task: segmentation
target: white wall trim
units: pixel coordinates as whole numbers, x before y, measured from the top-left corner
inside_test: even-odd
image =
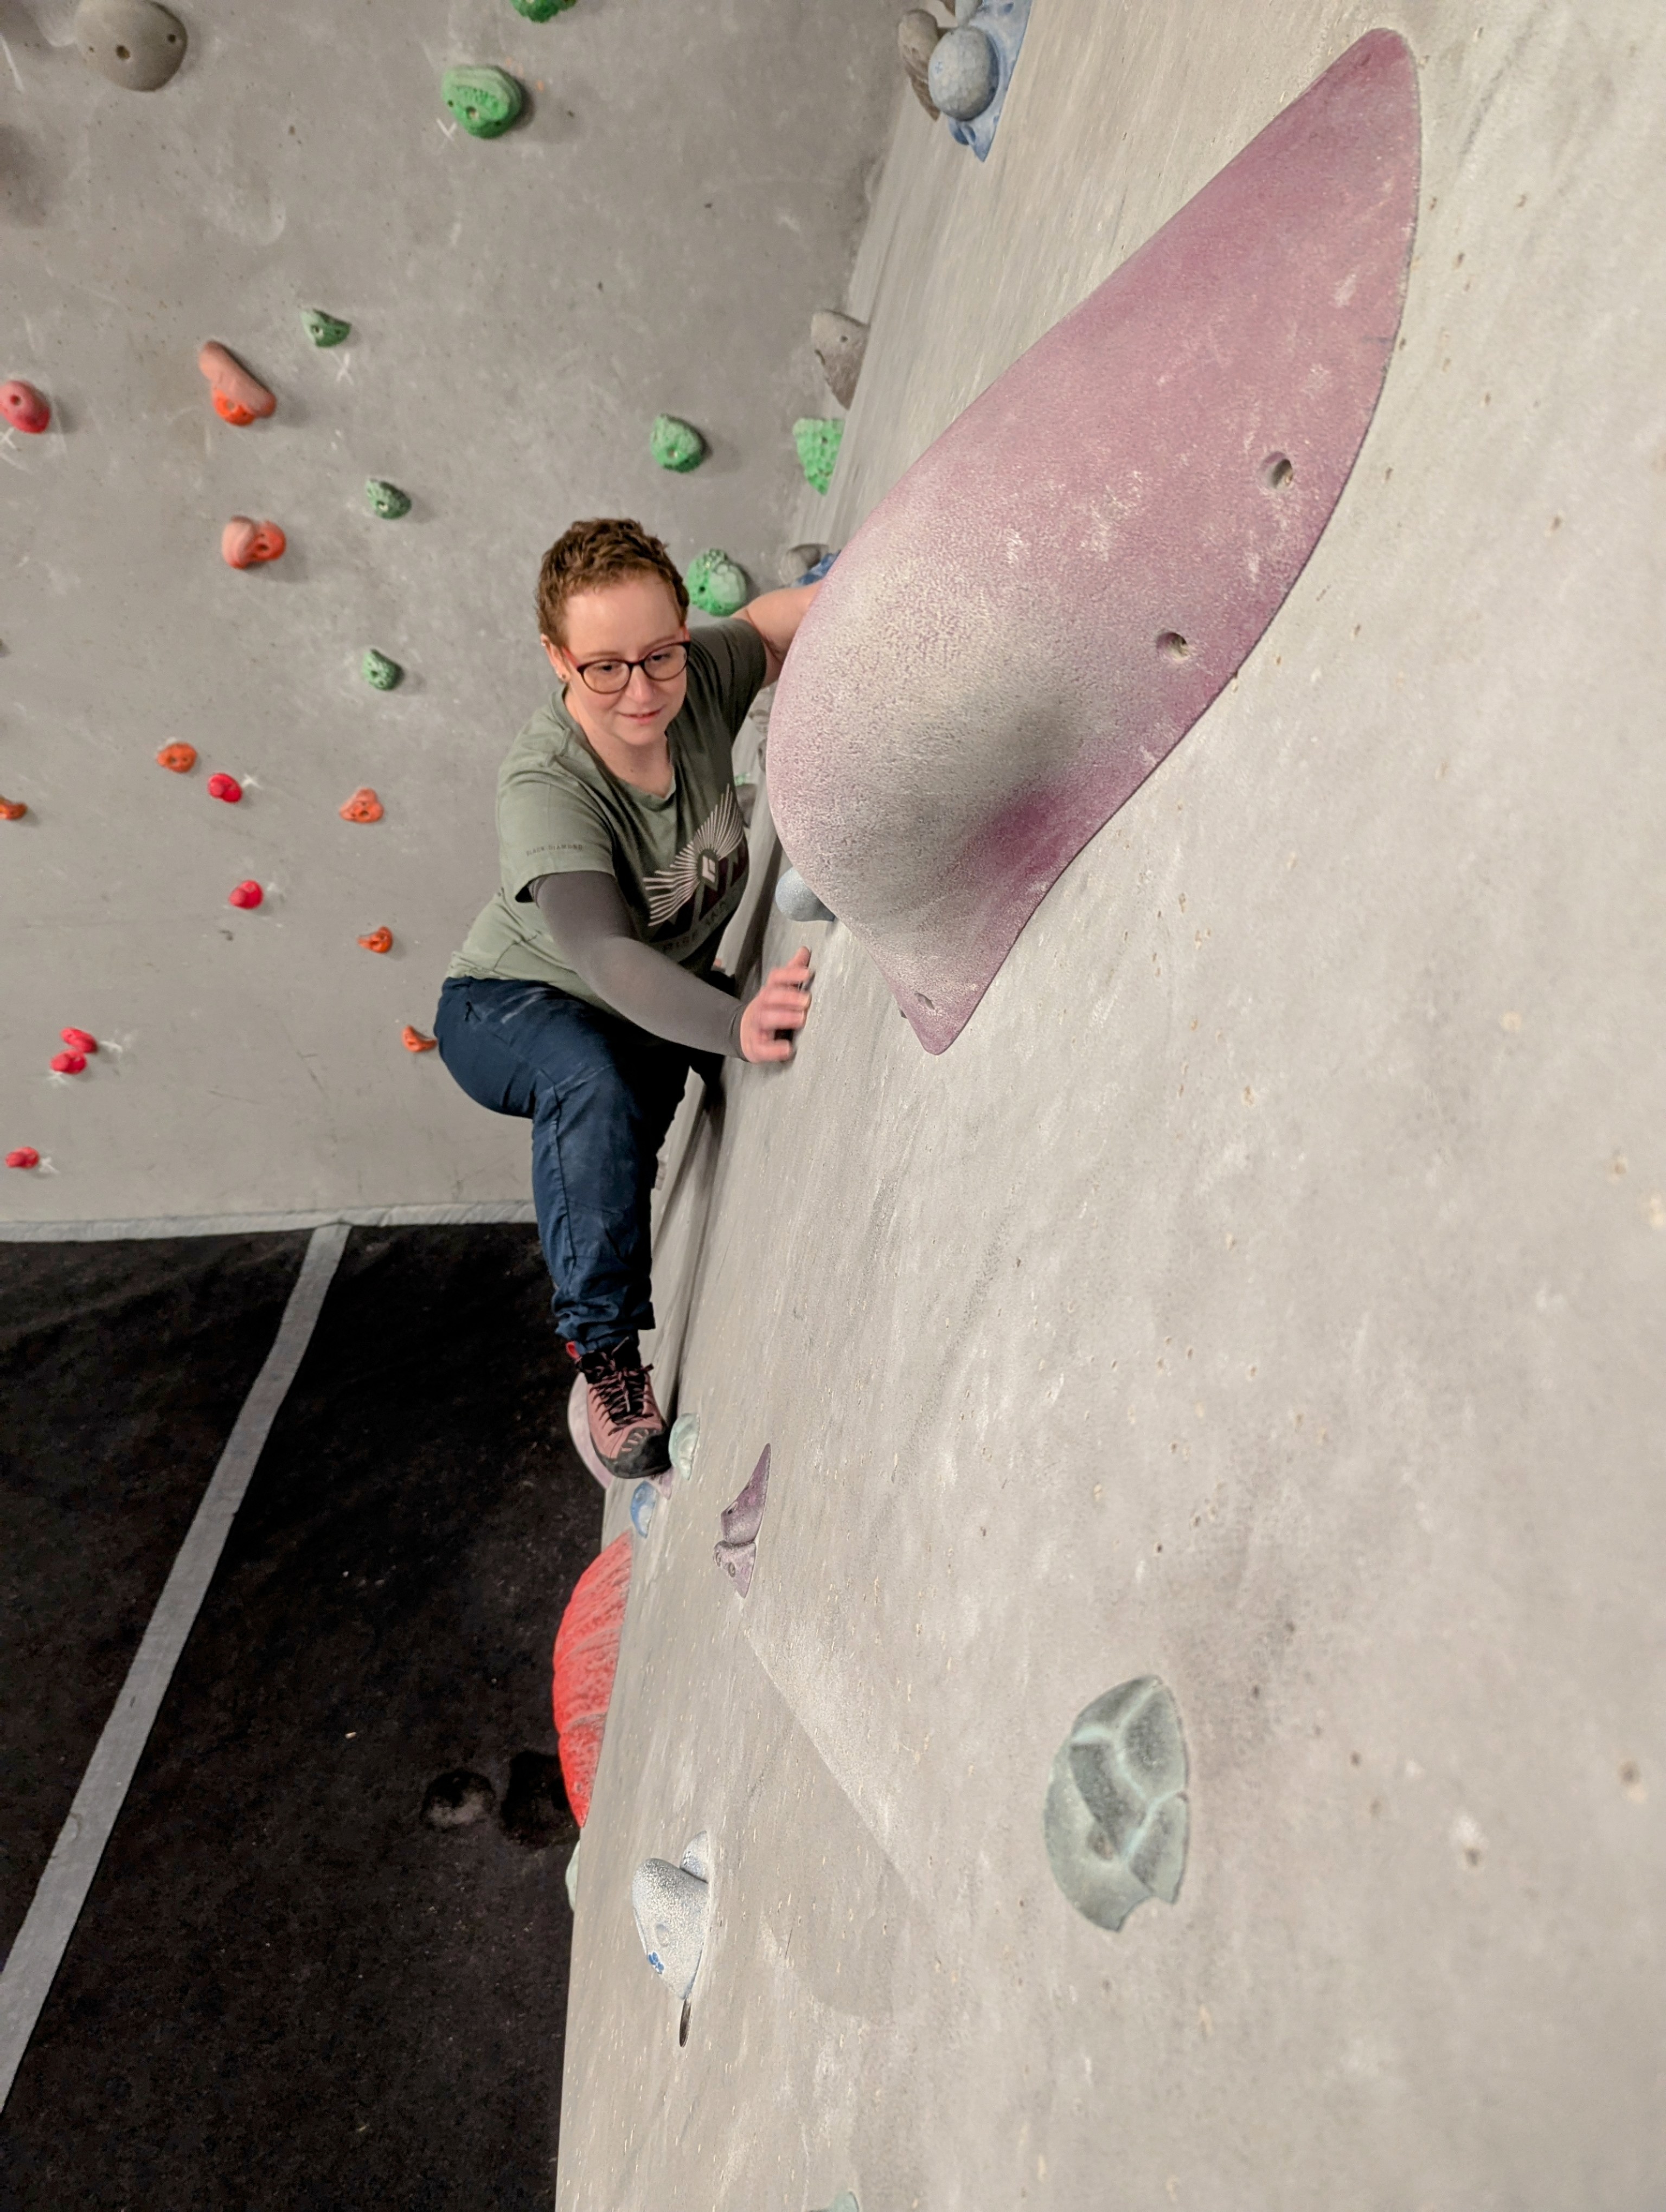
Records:
[[[0,1222],[0,1243],[47,1243],[217,1236],[311,1230],[339,1223],[352,1227],[394,1227],[533,1222],[534,1206],[528,1201],[423,1206],[420,1205],[126,1219],[45,1222]]]

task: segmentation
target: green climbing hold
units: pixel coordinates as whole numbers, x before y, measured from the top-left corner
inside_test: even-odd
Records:
[[[386,480],[368,479],[365,487],[366,500],[372,511],[383,519],[392,520],[400,519],[409,513],[412,502],[408,494]]]
[[[684,580],[692,604],[708,614],[718,617],[733,616],[745,604],[750,592],[745,572],[722,551],[714,549],[699,552],[689,564]]]
[[[513,125],[521,112],[525,96],[520,82],[506,72],[490,65],[454,68],[446,72],[441,84],[444,103],[465,130],[477,137],[489,138],[501,135]]]
[[[374,648],[366,650],[362,663],[362,672],[366,682],[378,690],[389,691],[397,687],[404,673],[402,667],[388,657]]]
[[[840,449],[844,425],[841,419],[801,418],[793,424],[793,436],[806,479],[819,494],[825,494],[830,487]]]
[[[689,472],[698,467],[708,452],[702,433],[684,421],[662,414],[655,417],[650,434],[650,450],[656,463],[662,468],[681,473]]]
[[[334,347],[345,340],[350,332],[351,324],[320,310],[304,310],[303,319],[307,333],[314,345],[321,349]]]
[[[575,4],[575,0],[511,0],[511,3],[518,14],[531,21],[541,22],[548,21]]]

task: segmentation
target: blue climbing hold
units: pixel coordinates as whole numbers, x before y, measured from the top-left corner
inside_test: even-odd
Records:
[[[633,1528],[639,1537],[647,1537],[651,1526],[659,1498],[659,1491],[652,1480],[643,1480],[637,1483],[631,1495],[629,1511]]]

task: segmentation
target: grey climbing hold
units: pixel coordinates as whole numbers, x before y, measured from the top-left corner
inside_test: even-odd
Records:
[[[401,666],[386,655],[373,648],[366,651],[362,660],[362,672],[365,681],[374,688],[382,691],[388,691],[397,687],[402,678],[404,672]]]
[[[796,584],[830,550],[824,545],[812,543],[796,544],[784,549],[777,564],[777,574],[781,585],[789,586]]]
[[[812,315],[812,342],[833,396],[841,406],[848,409],[853,401],[864,357],[869,326],[838,312],[821,310]]]
[[[714,1547],[714,1559],[735,1583],[738,1595],[744,1599],[749,1592],[756,1563],[756,1545],[765,1509],[769,1471],[770,1449],[767,1444],[746,1486],[721,1515],[722,1537]]]
[[[482,138],[493,138],[507,131],[521,114],[525,96],[521,84],[506,71],[492,66],[467,66],[447,70],[442,80],[442,99],[453,115],[468,134]]]
[[[710,1912],[708,1838],[703,1833],[690,1841],[678,1867],[660,1859],[648,1859],[637,1869],[631,1885],[631,1903],[637,1931],[651,1967],[662,1977],[676,1998],[684,2002],[690,1996],[701,1960]]]
[[[351,326],[349,322],[317,309],[303,310],[303,322],[308,336],[314,346],[322,349],[332,348],[343,343],[350,334]]]
[[[688,473],[697,468],[707,455],[707,445],[701,433],[690,423],[662,413],[655,417],[650,431],[650,450],[654,461],[662,468],[678,473]]]
[[[898,47],[907,75],[918,100],[933,121],[939,113],[928,90],[929,62],[944,32],[933,16],[924,8],[915,8],[904,14],[898,23]]]
[[[1154,1896],[1172,1905],[1177,1897],[1185,1865],[1189,1831],[1187,1756],[1178,1711],[1169,1688],[1152,1675],[1121,1684],[1083,1709],[1053,1763],[1043,1811],[1043,1837],[1053,1875],[1067,1899],[1092,1923],[1116,1932],[1140,1904]]]
[[[633,1528],[639,1537],[646,1537],[649,1531],[659,1499],[659,1492],[654,1482],[649,1480],[641,1480],[636,1484],[631,1494],[629,1513]]]
[[[366,501],[372,512],[381,518],[391,520],[400,519],[408,514],[412,503],[409,495],[388,481],[371,478],[365,484]]]
[[[699,1437],[699,1419],[696,1413],[680,1415],[672,1425],[668,1441],[668,1451],[672,1466],[684,1480],[692,1477]]]
[[[774,896],[775,907],[787,918],[803,922],[831,922],[836,918],[812,890],[796,869],[789,866],[783,870],[777,881]]]
[[[958,120],[969,120],[981,114],[994,100],[999,80],[999,65],[994,46],[982,30],[967,22],[945,33],[934,48],[928,68],[927,86],[933,101],[942,113]]]
[[[179,70],[186,52],[187,34],[183,22],[155,0],[82,0],[72,25],[76,42],[88,64],[111,82],[133,90],[152,90],[165,85]]]
[[[718,617],[736,614],[750,595],[745,573],[723,551],[712,548],[696,555],[687,568],[685,582],[690,601],[703,611]]]

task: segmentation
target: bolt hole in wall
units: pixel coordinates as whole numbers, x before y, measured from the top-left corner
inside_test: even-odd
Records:
[[[1169,630],[1160,634],[1156,642],[1158,652],[1171,661],[1177,663],[1186,660],[1190,655],[1192,648],[1188,640],[1177,631]]]
[[[1273,453],[1263,462],[1262,471],[1262,480],[1267,489],[1274,492],[1285,490],[1294,478],[1294,466],[1289,457],[1282,453]]]

